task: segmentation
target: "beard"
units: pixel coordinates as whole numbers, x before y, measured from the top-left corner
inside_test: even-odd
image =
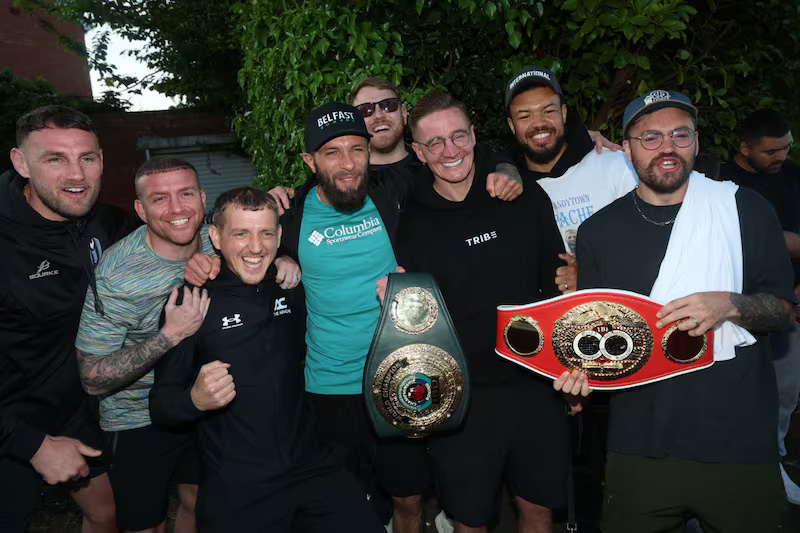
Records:
[[[359,172],[342,172],[332,175],[327,174],[321,171],[317,172],[318,185],[331,206],[340,211],[347,212],[353,212],[358,210],[364,206],[366,198],[368,177],[366,164]],[[337,187],[335,180],[338,177],[350,174],[357,174],[361,176],[359,184],[355,189],[342,190]]]
[[[776,174],[780,172],[783,166],[783,162],[776,162],[769,165],[765,166],[760,165],[756,160],[751,157],[746,157],[747,161],[751,168],[753,168],[758,173],[772,174]]]
[[[687,161],[679,155],[675,153],[668,155],[662,153],[651,160],[647,167],[642,166],[641,162],[635,161],[633,164],[639,178],[649,188],[656,193],[663,194],[669,194],[675,192],[685,184],[694,166],[695,155],[692,155],[691,160]],[[663,157],[673,157],[679,161],[679,165],[673,171],[660,176],[656,171],[657,163]]]
[[[370,141],[370,150],[380,153],[391,153],[403,139],[403,126],[397,123],[389,121],[382,121],[372,125],[372,130],[381,125],[388,125],[390,128],[387,133],[391,135],[379,137],[374,134]]]
[[[556,137],[552,146],[548,148],[544,147],[538,150],[533,148],[526,142],[519,142],[527,159],[537,164],[546,164],[552,162],[559,154],[565,145],[566,141],[565,133],[563,132],[557,137]],[[526,132],[525,137],[531,136],[541,132],[548,131],[555,135],[555,130],[551,128],[540,128]]]
[[[60,197],[56,191],[41,187],[40,188],[33,179],[29,179],[29,184],[31,188],[43,205],[56,214],[67,219],[76,219],[84,217],[92,208],[95,204],[99,195],[100,189],[100,182],[95,186],[90,188],[90,194],[84,199],[80,203],[67,201],[68,199]],[[72,185],[76,187],[81,186],[90,187],[85,185]]]

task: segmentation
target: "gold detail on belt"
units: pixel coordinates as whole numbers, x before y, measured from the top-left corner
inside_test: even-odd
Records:
[[[426,344],[411,344],[398,349],[387,356],[376,369],[371,392],[379,413],[390,423],[399,428],[420,436],[429,431],[434,426],[450,418],[462,400],[464,389],[464,378],[456,361],[449,353],[438,347]]]
[[[561,363],[569,370],[577,369],[586,371],[591,379],[599,381],[610,381],[631,375],[644,366],[653,351],[653,334],[645,319],[637,312],[622,304],[601,301],[578,305],[567,312],[555,321],[552,341],[555,354]]]
[[[435,299],[428,291],[418,287],[409,287],[397,292],[390,305],[390,316],[396,328],[405,333],[415,335],[424,333],[431,329],[435,323],[438,316],[438,306]]]

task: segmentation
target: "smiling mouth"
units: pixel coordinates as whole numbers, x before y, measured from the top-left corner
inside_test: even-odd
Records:
[[[188,221],[190,219],[186,218],[181,218],[183,219],[178,219],[168,222],[172,225],[177,226],[181,226],[185,225]]]
[[[373,132],[378,133],[385,131],[391,130],[391,126],[386,124],[383,124],[374,128],[373,127]]]
[[[666,159],[668,160],[663,160],[658,163],[658,167],[666,171],[671,171],[676,169],[680,166],[677,160],[671,159]]]
[[[543,131],[540,130],[535,133],[527,136],[528,138],[534,142],[543,144],[550,140],[553,135],[552,131],[549,130]]]
[[[259,256],[243,256],[242,259],[246,266],[251,268],[255,268],[260,267],[264,257]]]
[[[449,168],[457,166],[461,164],[463,160],[463,158],[451,163],[442,163],[445,167]]]
[[[79,194],[84,192],[88,189],[85,187],[70,187],[62,189],[65,191],[71,194]]]

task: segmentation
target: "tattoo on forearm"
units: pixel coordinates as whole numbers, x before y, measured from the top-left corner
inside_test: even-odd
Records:
[[[789,326],[791,318],[791,306],[783,299],[767,294],[744,295],[736,293],[731,293],[731,302],[738,309],[740,316],[732,321],[742,327],[756,331],[767,331],[784,329]]]
[[[95,395],[110,392],[125,386],[131,383],[146,373],[159,358],[174,346],[160,330],[142,343],[122,349],[105,356],[96,356],[77,350],[80,373],[84,388],[89,393]]]
[[[496,168],[496,172],[499,172],[507,175],[511,181],[515,181],[521,183],[522,179],[520,174],[518,170],[514,165],[507,163],[499,163]]]

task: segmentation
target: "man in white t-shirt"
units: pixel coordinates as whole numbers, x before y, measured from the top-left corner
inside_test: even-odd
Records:
[[[577,118],[568,117],[561,87],[551,71],[537,66],[528,66],[506,85],[505,98],[509,126],[519,145],[509,152],[524,179],[535,179],[552,200],[556,221],[568,252],[561,257],[568,265],[559,269],[556,281],[562,293],[575,290],[575,238],[579,225],[594,213],[634,188],[636,184],[635,174],[623,152],[604,150],[598,154],[586,130]]]

